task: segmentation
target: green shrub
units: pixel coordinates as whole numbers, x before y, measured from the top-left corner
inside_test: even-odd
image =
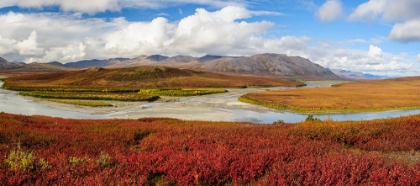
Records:
[[[306,119],[304,120],[308,122],[309,120],[309,122],[316,121],[322,121],[320,119],[316,118],[315,119],[313,115],[308,115]]]
[[[75,166],[78,165],[82,164],[86,164],[90,162],[90,158],[86,156],[82,158],[74,157],[70,156],[72,157],[69,157],[69,163]]]
[[[35,161],[35,157],[32,152],[26,152],[21,149],[20,144],[18,144],[17,149],[11,151],[10,153],[7,157],[5,161],[5,162],[10,169],[15,170],[29,170],[34,169]]]
[[[98,160],[96,160],[97,165],[101,167],[102,168],[103,168],[111,164],[110,156],[107,154],[101,151],[100,156]]]

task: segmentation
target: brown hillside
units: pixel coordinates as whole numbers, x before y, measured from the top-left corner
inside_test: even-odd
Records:
[[[119,89],[154,88],[154,87],[165,88],[177,88],[200,87],[232,87],[255,86],[297,86],[301,83],[287,81],[263,78],[234,76],[214,73],[182,69],[164,67],[142,66],[138,67],[115,69],[93,68],[80,71],[61,72],[55,73],[41,74],[13,77],[5,80],[8,87],[18,89],[24,87],[49,87],[72,88],[79,88],[94,89],[98,88]]]

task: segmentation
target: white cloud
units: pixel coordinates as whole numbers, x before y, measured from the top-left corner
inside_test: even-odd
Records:
[[[376,46],[372,45],[371,46],[370,44],[369,49],[368,55],[373,58],[382,58],[382,49]]]
[[[70,11],[83,12],[87,13],[92,14],[99,12],[105,12],[106,10],[115,11],[119,11],[120,7],[118,3],[118,0],[66,0],[62,1],[60,1],[61,3],[61,7],[63,11]]]
[[[58,6],[62,10],[66,12],[81,12],[90,14],[94,14],[99,12],[112,11],[118,11],[122,8],[162,8],[175,5],[184,4],[190,4],[207,5],[220,8],[228,6],[235,6],[246,7],[249,3],[245,0],[237,0],[233,1],[225,0],[156,0],[152,1],[148,0],[2,0],[0,3],[0,8],[12,6],[18,6],[22,8],[33,8],[42,9],[43,7]]]
[[[322,58],[313,61],[325,67],[333,69],[342,69],[346,70],[359,71],[367,73],[372,73],[380,75],[397,75],[401,76],[414,75],[418,73],[412,60],[410,56],[403,55],[397,55],[383,52],[381,48],[370,44],[368,51],[342,48],[339,48],[334,51],[328,52],[326,56]]]
[[[420,28],[420,1],[416,0],[397,0],[399,1],[391,0],[369,0],[369,1],[358,6],[349,17],[350,20],[368,20],[372,21],[377,19],[381,19],[392,23],[396,22],[391,31],[388,37],[392,40],[403,42],[420,41],[420,34],[418,31]]]
[[[420,54],[418,54],[418,57],[417,55],[418,58],[419,63],[420,61]]]
[[[42,48],[38,48],[37,37],[37,32],[33,30],[28,38],[28,39],[22,41],[16,44],[15,47],[20,55],[27,56],[38,56],[43,55],[43,50]]]
[[[352,43],[367,43],[367,41],[363,39],[350,39],[352,40],[347,40],[347,42]]]
[[[400,20],[404,21],[409,20],[420,17],[420,11],[418,11],[420,8],[420,1],[416,0],[397,0],[399,1],[391,0],[369,0],[369,1],[358,6],[349,17],[349,19],[354,20],[373,20],[379,18],[386,20]]]
[[[333,21],[338,18],[342,15],[342,5],[340,0],[327,0],[319,9],[317,13],[318,18],[322,21],[324,22],[328,22]]]
[[[420,19],[416,19],[418,20],[413,20],[402,23],[395,24],[389,35],[390,39],[398,41],[406,42],[411,41],[420,41]]]

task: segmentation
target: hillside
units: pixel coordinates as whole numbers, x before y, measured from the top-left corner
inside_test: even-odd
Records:
[[[44,73],[53,72],[61,72],[75,70],[74,68],[67,67],[65,66],[61,63],[56,61],[47,63],[41,63],[35,62],[27,64],[22,62],[9,62],[4,59],[0,57],[0,74],[3,74],[7,76],[21,75],[24,74]]]
[[[311,80],[332,79],[341,79],[339,77],[329,70],[306,59],[301,57],[293,57],[280,54],[260,54],[248,57],[234,57],[207,55],[199,58],[188,56],[176,56],[170,57],[159,55],[143,56],[133,59],[124,59],[95,60],[66,63],[64,66],[81,68],[92,67],[99,67],[120,68],[146,65],[159,66],[163,66],[179,68],[186,68],[201,71],[205,71],[232,74],[242,74],[258,76],[264,76],[274,78],[290,78]]]
[[[44,72],[61,72],[65,71],[74,70],[73,68],[70,68],[63,65],[62,63],[58,62],[42,63],[34,62],[22,66],[15,70],[20,71],[25,71]]]
[[[104,89],[105,88],[109,89],[152,88],[156,87],[163,88],[177,88],[200,87],[232,87],[255,86],[297,86],[301,83],[272,79],[251,77],[233,76],[215,73],[190,70],[165,67],[141,66],[137,67],[114,69],[94,68],[78,71],[61,72],[55,73],[41,74],[13,77],[6,80],[7,87],[11,89],[20,89],[23,87],[44,87],[77,88],[95,89],[98,88]]]
[[[0,57],[0,70],[6,70],[19,68],[21,65],[9,62],[6,60]]]
[[[260,54],[249,57],[225,58],[218,58],[204,63],[196,69],[200,70],[218,72],[223,72],[245,74],[252,74],[262,76],[266,76],[288,78],[317,79],[338,79],[340,78],[329,70],[309,61],[310,60],[300,57],[292,57],[284,55],[276,54]]]

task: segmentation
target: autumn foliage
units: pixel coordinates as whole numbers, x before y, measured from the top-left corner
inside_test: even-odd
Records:
[[[12,115],[2,113],[0,117],[0,184],[5,185],[182,185],[369,185],[420,185],[420,116],[414,116],[382,120],[352,122],[314,121],[292,125],[284,124],[262,125],[243,123],[189,121],[161,118],[147,118],[135,120],[80,120],[33,116]]]
[[[60,72],[19,76],[6,78],[4,88],[19,91],[71,91],[75,92],[86,91],[101,91],[105,90],[111,92],[131,91],[138,92],[140,88],[198,88],[221,87],[265,86],[296,86],[302,84],[296,82],[258,77],[238,76],[233,76],[215,73],[165,67],[141,66],[137,67],[114,69],[94,68],[78,71]]]
[[[261,105],[281,110],[286,109],[295,111],[309,113],[344,112],[348,113],[353,112],[380,111],[396,109],[415,109],[420,108],[420,92],[417,90],[420,85],[420,77],[407,77],[403,78],[380,80],[375,80],[358,82],[346,83],[326,88],[306,88],[276,91],[269,91],[250,93],[239,97],[240,101]]]

